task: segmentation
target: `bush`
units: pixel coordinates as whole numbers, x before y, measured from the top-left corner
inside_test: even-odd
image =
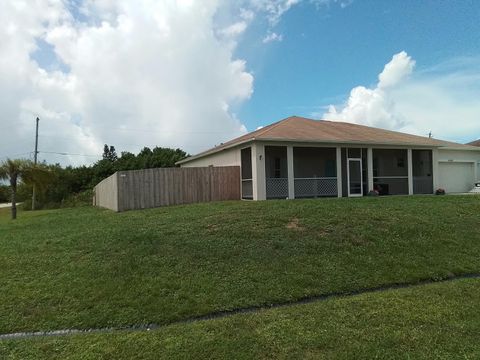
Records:
[[[11,195],[10,190],[10,188],[6,185],[0,185],[0,203],[3,203],[10,202]]]
[[[43,210],[50,209],[68,208],[75,207],[92,206],[93,190],[87,190],[80,193],[72,194],[68,196],[63,200],[59,202],[53,201],[38,200],[36,203],[36,210],[45,209]],[[32,209],[32,202],[30,198],[22,202],[21,208],[25,211],[28,211]]]
[[[61,207],[63,208],[68,207],[74,207],[91,206],[92,204],[93,194],[93,190],[87,190],[80,193],[69,196],[66,200],[61,203]]]

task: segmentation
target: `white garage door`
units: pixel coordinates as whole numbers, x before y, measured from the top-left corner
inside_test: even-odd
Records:
[[[460,162],[449,162],[447,163],[439,163],[439,183],[440,187],[444,189],[448,193],[461,193],[470,191],[474,186],[474,163]]]

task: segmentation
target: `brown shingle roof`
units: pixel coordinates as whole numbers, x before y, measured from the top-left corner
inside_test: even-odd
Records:
[[[473,146],[480,147],[480,139],[475,141],[474,141],[467,144],[468,145]]]
[[[222,144],[216,147],[184,160],[178,163],[187,162],[196,158],[202,157],[237,145],[255,140],[273,141],[304,142],[334,143],[351,144],[404,145],[435,147],[449,147],[471,149],[471,146],[403,133],[360,125],[342,122],[321,120],[314,120],[302,117],[292,116]]]

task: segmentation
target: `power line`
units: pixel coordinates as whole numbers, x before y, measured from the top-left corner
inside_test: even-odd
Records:
[[[32,153],[33,152],[27,152],[25,153],[21,153],[9,155],[1,157],[0,158],[0,159],[4,159],[11,158],[19,156],[28,155],[30,156]]]
[[[83,154],[68,153],[64,152],[60,152],[44,151],[38,151],[39,153],[54,154],[66,156],[77,156],[94,157],[100,157],[99,155]]]

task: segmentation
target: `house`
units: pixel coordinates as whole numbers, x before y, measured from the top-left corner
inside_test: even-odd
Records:
[[[281,198],[342,197],[364,196],[374,189],[381,195],[417,194],[432,194],[437,188],[443,188],[450,193],[469,192],[479,177],[480,148],[472,146],[348,123],[316,120],[293,116],[242,136],[179,162],[181,167],[195,167],[235,165],[241,167],[242,198],[258,200]]]
[[[479,140],[473,141],[467,144],[467,145],[480,147],[480,138]]]

